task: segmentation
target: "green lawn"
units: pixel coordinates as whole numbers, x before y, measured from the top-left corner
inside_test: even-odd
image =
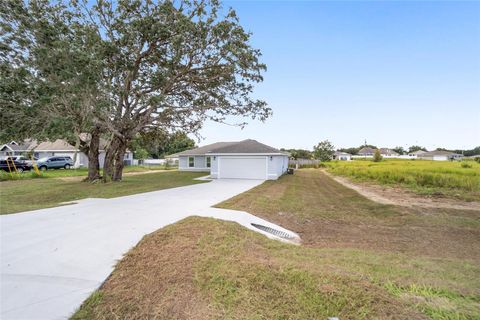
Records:
[[[197,177],[203,176],[207,173],[180,172],[178,171],[166,171],[168,172],[148,173],[139,175],[125,176],[122,182],[109,183],[104,184],[100,182],[96,183],[83,182],[77,179],[36,179],[9,181],[0,182],[0,214],[6,214],[37,209],[56,206],[60,203],[70,201],[87,198],[110,198],[157,190],[170,188],[199,183],[203,181],[192,180]]]
[[[460,162],[417,160],[402,160],[388,159],[380,162],[364,161],[360,160],[348,161],[334,161],[327,163],[327,170],[332,173],[352,178],[358,181],[371,181],[384,184],[405,186],[421,194],[430,194],[450,196],[465,200],[480,200],[480,164],[474,161],[464,161]]]
[[[277,181],[268,181],[219,205],[221,207],[248,211],[299,233],[302,238],[302,245],[296,246],[268,239],[237,224],[204,218],[192,217],[148,235],[118,263],[113,273],[97,292],[90,297],[72,319],[145,319],[149,318],[170,319],[325,319],[336,316],[342,319],[480,319],[480,212],[436,209],[414,209],[376,204],[335,182],[319,170],[299,170],[293,175],[285,176]]]
[[[0,181],[19,180],[25,180],[39,178],[57,178],[66,177],[87,176],[88,172],[88,168],[80,168],[78,169],[71,169],[67,170],[63,169],[49,170],[41,173],[40,177],[36,174],[34,170],[18,174],[17,173],[13,174],[4,171],[0,171]],[[163,170],[172,170],[177,168],[172,166],[165,168],[165,166],[155,165],[151,166],[126,166],[124,169],[124,173],[135,172],[139,172]]]

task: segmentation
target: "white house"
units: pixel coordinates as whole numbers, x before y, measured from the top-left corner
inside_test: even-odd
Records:
[[[335,160],[347,161],[351,161],[352,159],[352,155],[348,153],[345,152],[335,151],[333,158]]]
[[[75,147],[70,144],[66,141],[62,139],[58,139],[52,142],[48,141],[38,143],[34,140],[29,139],[20,144],[14,141],[11,142],[0,147],[0,158],[3,159],[9,156],[22,155],[32,155],[36,158],[50,157],[55,156],[70,156],[73,160],[76,151]],[[77,159],[74,165],[76,167],[88,167],[88,159],[87,155],[77,149]],[[99,159],[100,167],[103,167],[105,156],[105,152],[106,140],[101,139],[99,154]],[[124,162],[128,165],[133,164],[133,153],[129,150],[127,150],[124,157]]]
[[[441,161],[455,160],[459,160],[463,158],[463,155],[448,151],[435,150],[435,151],[426,152],[417,156],[418,159],[428,160]]]
[[[179,171],[205,171],[210,173],[210,177],[216,179],[247,179],[276,180],[288,170],[288,164],[289,154],[251,139],[249,139],[237,142],[220,142],[189,150],[178,153],[168,157],[179,157]]]

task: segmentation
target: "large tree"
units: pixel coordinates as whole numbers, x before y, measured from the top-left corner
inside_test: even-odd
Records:
[[[76,22],[78,18],[75,13],[69,11],[69,7],[61,3],[53,5],[48,1],[41,0],[26,2],[7,0],[0,5],[0,25],[3,31],[0,35],[3,44],[0,48],[0,64],[2,79],[2,86],[0,86],[2,123],[1,136],[16,139],[27,137],[43,140],[48,139],[64,138],[89,155],[89,180],[99,179],[98,144],[101,124],[95,120],[95,114],[103,106],[109,105],[101,86],[102,72],[101,48],[98,44],[101,40],[94,28]]]
[[[219,1],[154,1],[120,0],[115,2],[102,0],[93,2],[85,0],[53,3],[46,0],[20,1],[8,0],[2,3],[2,27],[7,25],[7,42],[4,33],[0,35],[10,51],[16,53],[5,58],[6,65],[11,61],[17,62],[15,55],[27,57],[14,65],[47,88],[42,100],[35,96],[24,100],[20,110],[48,110],[32,107],[40,101],[46,101],[51,111],[47,122],[68,128],[83,122],[79,129],[67,129],[73,136],[80,131],[88,131],[84,142],[91,144],[88,149],[98,151],[98,135],[103,131],[109,136],[104,166],[104,179],[122,180],[124,150],[139,133],[156,127],[168,131],[180,130],[196,133],[206,120],[229,122],[242,126],[245,122],[236,120],[238,116],[264,120],[272,114],[264,101],[251,98],[253,85],[263,80],[262,73],[267,67],[259,61],[260,52],[249,45],[250,34],[243,30],[234,11],[230,9],[223,16]],[[37,53],[44,53],[50,62],[49,50],[53,50],[53,59],[61,59],[58,64],[46,63],[32,66],[30,57],[32,38],[38,47]],[[77,43],[82,48],[80,55],[89,59],[82,64],[69,56]],[[89,79],[90,70],[101,77],[92,82],[81,82],[82,90],[75,90],[74,85],[78,79]],[[72,110],[81,116],[88,115],[85,121],[67,114]],[[18,70],[14,70],[11,83],[16,84]],[[23,27],[29,35],[22,38]],[[88,112],[76,112],[86,106]],[[11,12],[21,12],[12,18]],[[27,22],[30,15],[33,19],[34,23]],[[94,85],[82,87],[89,83]]]
[[[230,9],[224,16],[220,15],[220,5],[218,1],[182,1],[178,3],[128,0],[120,0],[113,5],[110,1],[98,1],[91,7],[85,0],[73,8],[84,15],[82,23],[93,26],[101,37],[105,55],[105,79],[108,83],[109,92],[113,101],[108,112],[103,115],[102,120],[112,136],[106,154],[103,178],[117,180],[122,179],[123,156],[130,141],[141,131],[153,127],[169,129],[179,128],[187,132],[197,132],[206,120],[225,122],[228,116],[244,116],[265,120],[271,113],[265,102],[251,98],[254,83],[261,81],[265,65],[259,62],[260,52],[249,45],[250,34],[243,30],[234,11]]]

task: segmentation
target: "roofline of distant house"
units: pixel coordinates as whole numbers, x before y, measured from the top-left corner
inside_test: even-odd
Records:
[[[195,154],[191,153],[183,154],[174,154],[166,156],[164,157],[169,158],[171,158],[183,156],[211,156],[232,155],[243,156],[254,155],[258,156],[263,155],[269,155],[267,156],[274,155],[284,155],[289,156],[289,154],[287,153],[276,152],[276,153],[271,152],[267,152],[247,153],[227,153],[211,152],[207,152],[205,153]]]

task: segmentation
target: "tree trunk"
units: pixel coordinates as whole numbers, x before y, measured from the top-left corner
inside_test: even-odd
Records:
[[[78,151],[80,147],[80,138],[79,134],[76,134],[75,149],[73,159],[73,167],[76,168],[77,168],[77,165]]]
[[[100,179],[99,153],[100,135],[100,127],[96,127],[91,131],[91,136],[89,141],[81,141],[80,143],[79,150],[87,155],[88,159],[88,176],[83,180],[85,181],[92,182]]]
[[[91,137],[89,145],[88,156],[88,181],[92,182],[96,180],[100,179],[99,151],[100,143],[100,131],[98,127],[96,127],[91,134]]]
[[[117,151],[115,156],[115,160],[113,176],[112,180],[115,181],[121,181],[122,179],[123,170],[124,166],[124,157],[126,150],[126,143],[122,143],[122,144],[118,146]]]
[[[103,182],[108,182],[112,180],[113,180],[114,167],[114,163],[116,156],[117,151],[119,146],[121,142],[120,140],[121,139],[116,136],[114,136],[108,147],[106,151],[104,164],[103,169]]]

